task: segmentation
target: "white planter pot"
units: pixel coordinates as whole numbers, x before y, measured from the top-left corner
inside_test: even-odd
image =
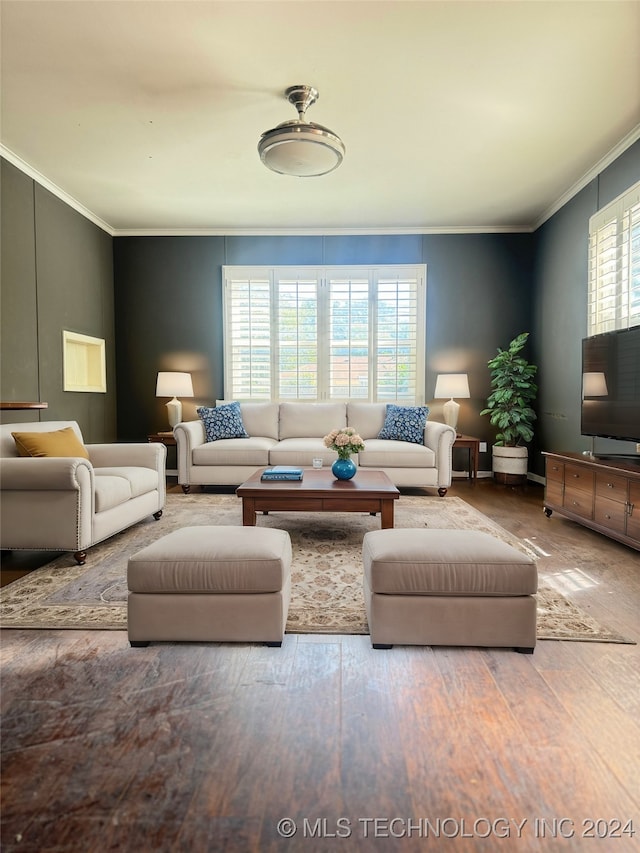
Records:
[[[528,447],[507,447],[494,445],[492,449],[493,468],[494,478],[497,482],[514,485],[526,482],[527,477],[528,457]]]

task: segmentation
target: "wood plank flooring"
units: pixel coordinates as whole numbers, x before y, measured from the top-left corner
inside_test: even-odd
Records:
[[[628,851],[640,849],[640,645],[540,641],[531,657],[504,650],[402,647],[376,652],[364,636],[287,635],[281,650],[245,644],[153,644],[145,649],[130,649],[125,632],[2,630],[2,780],[1,845],[3,851],[190,851],[413,851],[428,849],[451,851]],[[451,491],[539,549],[541,570],[554,571],[577,603],[615,630],[640,641],[640,554],[554,515],[548,520],[542,510],[542,488],[534,484],[516,490],[482,479],[475,484],[456,480]],[[21,570],[9,561],[2,571]]]

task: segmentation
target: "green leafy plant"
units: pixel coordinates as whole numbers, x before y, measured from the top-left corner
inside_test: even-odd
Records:
[[[532,425],[537,416],[530,404],[535,400],[538,388],[533,379],[537,371],[537,367],[529,363],[520,353],[526,343],[529,333],[525,331],[513,339],[506,350],[498,349],[498,354],[487,362],[491,373],[491,382],[492,390],[487,400],[487,407],[481,411],[481,415],[489,415],[491,423],[499,429],[494,443],[498,446],[513,447],[530,441],[533,436]]]

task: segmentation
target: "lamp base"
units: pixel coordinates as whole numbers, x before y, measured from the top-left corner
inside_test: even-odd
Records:
[[[446,424],[456,429],[460,407],[452,398],[443,405],[443,417]]]
[[[166,403],[169,424],[174,427],[182,421],[182,403],[175,397]]]

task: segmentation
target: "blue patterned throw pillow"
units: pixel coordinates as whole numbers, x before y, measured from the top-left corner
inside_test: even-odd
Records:
[[[401,406],[388,403],[384,425],[377,438],[404,441],[423,445],[425,427],[430,408],[423,406]]]
[[[207,442],[230,438],[248,438],[241,416],[240,403],[233,402],[213,408],[200,407],[196,410],[204,425]]]

